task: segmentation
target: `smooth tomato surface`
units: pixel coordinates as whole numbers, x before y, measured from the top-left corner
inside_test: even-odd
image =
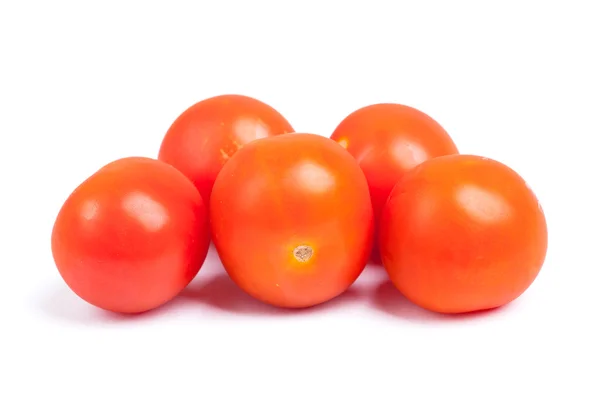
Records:
[[[356,158],[368,181],[377,225],[386,201],[393,187],[405,172],[426,160],[440,156],[458,153],[457,147],[443,127],[430,117],[417,109],[399,104],[383,103],[366,106],[351,113],[337,126],[331,137],[350,152]]]
[[[174,166],[186,175],[195,185],[200,192],[204,200],[208,204],[213,185],[217,175],[226,161],[240,148],[247,143],[257,139],[292,132],[293,128],[281,114],[270,106],[256,99],[240,95],[222,95],[203,100],[193,105],[183,112],[173,123],[167,132],[160,147],[158,158]]]
[[[331,139],[311,134],[292,133],[255,141],[245,146],[233,156],[220,173],[215,183],[210,205],[211,229],[215,246],[227,272],[235,283],[252,296],[264,302],[277,306],[295,308],[313,306],[331,299],[344,292],[357,278],[365,266],[372,247],[373,225],[373,213],[366,179],[353,157]]]
[[[53,228],[51,241],[54,260],[63,279],[78,296],[97,307],[116,312],[131,313],[146,311],[159,306],[176,296],[197,274],[207,254],[210,239],[207,208],[195,187],[185,176],[168,164],[148,158],[132,157],[110,162],[79,185],[66,200],[59,212]]]
[[[380,247],[383,263],[393,283],[409,300],[429,310],[446,313],[459,313],[494,308],[508,303],[520,296],[536,278],[543,264],[547,249],[547,232],[546,219],[535,195],[517,173],[503,164],[483,157],[467,155],[452,155],[429,160],[407,173],[393,190],[383,212],[380,234]]]

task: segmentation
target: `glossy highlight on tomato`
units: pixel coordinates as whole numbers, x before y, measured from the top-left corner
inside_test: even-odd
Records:
[[[461,313],[496,308],[515,300],[532,284],[542,267],[546,256],[548,237],[545,215],[535,195],[520,175],[502,163],[483,157],[471,155],[449,155],[426,161],[404,175],[394,188],[383,211],[380,233],[380,247],[383,263],[394,285],[410,300],[423,308],[443,313]]]
[[[138,313],[158,307],[175,297],[197,274],[206,257],[210,239],[207,207],[193,184],[175,168],[158,160],[140,157],[130,157],[114,161],[101,168],[82,183],[71,193],[61,208],[54,224],[51,238],[52,252],[57,268],[65,282],[79,297],[100,308],[121,313]]]
[[[217,175],[227,160],[244,145],[254,140],[281,134],[293,132],[292,126],[278,111],[263,102],[247,96],[230,94],[212,97],[201,101],[186,109],[172,124],[163,138],[159,152],[158,159],[173,165],[187,176],[196,186],[206,203],[208,204],[213,185]]]
[[[271,305],[292,308],[310,307],[325,302],[343,293],[357,278],[366,265],[372,246],[373,234],[373,213],[366,179],[353,157],[336,143],[328,138],[312,134],[292,133],[258,140],[244,146],[225,165],[216,180],[211,198],[210,211],[212,238],[225,269],[234,282],[253,297]]]
[[[385,203],[393,187],[403,174],[424,161],[440,156],[459,153],[456,145],[442,126],[426,114],[412,107],[391,103],[381,103],[367,106],[352,112],[337,127],[330,137],[348,150],[357,160],[367,179],[374,209],[376,225],[378,224]]]

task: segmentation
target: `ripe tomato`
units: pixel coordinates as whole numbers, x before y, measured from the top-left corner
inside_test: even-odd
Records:
[[[410,300],[424,308],[442,313],[459,313],[494,308],[508,303],[520,296],[536,278],[544,261],[547,248],[547,228],[544,214],[535,195],[517,173],[503,164],[483,157],[467,155],[450,155],[426,161],[405,175],[393,190],[383,212],[380,236],[380,247],[383,263],[394,285]]]
[[[206,203],[208,204],[214,181],[225,162],[243,145],[256,139],[292,132],[293,128],[281,114],[267,104],[250,97],[238,95],[222,95],[203,100],[193,105],[183,112],[173,123],[165,135],[160,148],[158,158],[174,166],[186,175],[196,186]]]
[[[440,156],[458,153],[457,147],[444,129],[429,116],[418,110],[404,105],[384,103],[366,106],[350,114],[337,126],[331,137],[350,152],[357,160],[367,179],[374,209],[376,226],[378,226],[382,210],[393,187],[405,172],[426,160]],[[373,253],[377,260],[377,251]]]
[[[51,241],[54,260],[63,279],[78,296],[97,307],[116,312],[131,313],[143,312],[159,306],[176,296],[197,274],[207,254],[210,239],[207,208],[195,187],[185,176],[168,164],[148,158],[130,157],[109,163],[80,184],[66,200],[59,212],[53,228]]]
[[[245,146],[232,157],[218,176],[214,186],[210,207],[211,227],[213,241],[226,271],[235,283],[252,296],[271,305],[293,308],[308,307],[327,301],[344,292],[356,279],[364,268],[372,247],[373,215],[366,179],[354,159],[336,143],[327,138],[311,134],[292,133],[255,141]]]

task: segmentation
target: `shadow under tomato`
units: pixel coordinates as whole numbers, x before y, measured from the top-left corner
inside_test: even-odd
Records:
[[[67,287],[64,285],[54,285],[40,293],[34,300],[34,305],[36,309],[46,316],[64,321],[70,323],[86,325],[99,325],[117,323],[125,323],[133,320],[137,321],[146,319],[155,318],[160,315],[171,313],[176,308],[182,304],[185,300],[177,297],[159,307],[145,312],[129,314],[113,312],[101,309],[90,304],[80,298]]]
[[[500,312],[508,306],[491,309],[458,314],[445,314],[429,311],[418,306],[411,302],[393,285],[391,281],[387,280],[378,284],[373,292],[372,300],[372,304],[376,309],[394,317],[421,323],[449,322],[482,318]]]
[[[369,263],[370,263],[375,266],[378,266],[383,267],[383,266],[380,254],[379,249],[375,247],[373,247],[369,259]]]
[[[322,312],[331,309],[336,308],[355,301],[360,297],[360,292],[352,287],[342,294],[335,298],[329,301],[316,306],[299,309],[294,309],[280,308],[266,304],[250,296],[241,289],[225,274],[219,274],[214,276],[205,283],[198,282],[191,285],[181,294],[181,297],[194,300],[215,308],[221,310],[237,314],[254,315],[292,315],[317,312]]]

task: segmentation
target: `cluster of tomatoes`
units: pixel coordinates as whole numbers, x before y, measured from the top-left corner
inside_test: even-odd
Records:
[[[429,310],[446,313],[459,313],[499,307],[515,299],[529,287],[542,267],[547,251],[547,230],[545,216],[534,193],[516,172],[499,162],[484,157],[460,154],[450,136],[435,120],[419,110],[399,104],[374,104],[347,115],[330,137],[296,132],[280,113],[260,100],[238,95],[223,95],[200,101],[183,112],[166,132],[157,159],[138,157],[123,158],[107,164],[79,185],[60,208],[52,233],[52,254],[62,278],[79,297],[100,308],[123,313],[143,312],[158,307],[178,295],[198,273],[206,257],[211,239],[228,275],[240,288],[258,300],[278,307],[297,308],[318,305],[345,292],[359,276],[370,259],[383,265],[393,283],[410,301]]]

